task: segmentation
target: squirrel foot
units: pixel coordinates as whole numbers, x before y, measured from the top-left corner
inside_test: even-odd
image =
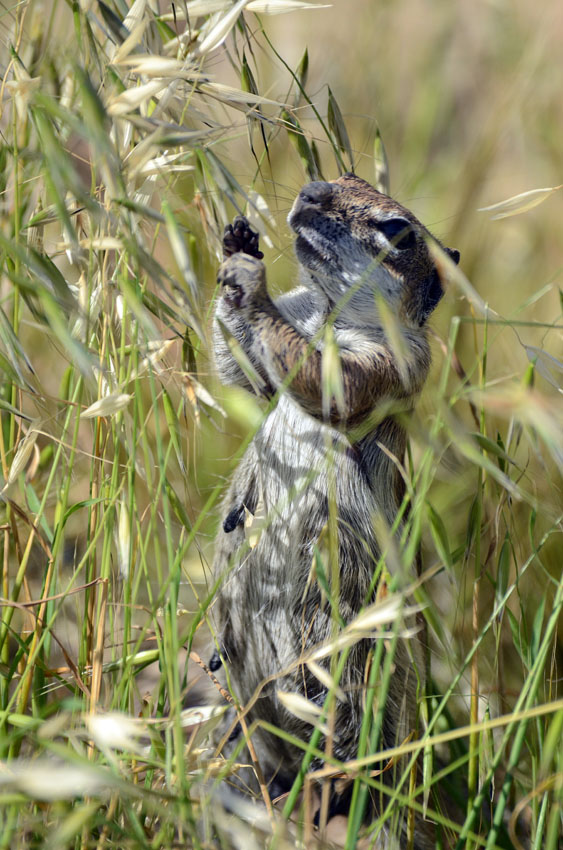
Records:
[[[236,506],[230,510],[223,522],[223,529],[225,533],[230,533],[235,530],[235,528],[244,522],[245,510],[244,502],[243,504]]]
[[[219,652],[216,648],[208,663],[208,667],[212,672],[216,672],[222,665],[222,660]]]
[[[262,259],[264,255],[259,249],[259,234],[251,228],[246,217],[242,216],[237,216],[232,223],[225,227],[223,238],[223,250],[224,260],[239,252],[250,255],[258,259]]]

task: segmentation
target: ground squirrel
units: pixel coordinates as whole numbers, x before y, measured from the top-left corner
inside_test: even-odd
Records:
[[[331,182],[312,182],[301,190],[289,215],[304,285],[272,301],[266,287],[266,274],[256,235],[241,216],[226,229],[214,328],[215,359],[221,380],[278,399],[241,460],[225,499],[223,523],[217,538],[214,572],[221,585],[215,610],[219,649],[210,662],[215,670],[225,663],[234,693],[243,707],[260,690],[246,720],[264,720],[307,742],[313,726],[288,711],[277,691],[296,692],[322,707],[327,693],[325,685],[298,659],[335,636],[335,619],[346,625],[376,596],[373,581],[380,550],[375,530],[382,521],[391,529],[403,497],[404,483],[397,467],[405,452],[406,434],[399,412],[411,409],[427,375],[431,359],[425,322],[442,296],[442,283],[428,246],[431,235],[411,212],[355,175],[347,174]],[[366,674],[375,642],[364,638],[350,648],[341,678],[332,746],[334,756],[343,762],[355,758],[365,704]],[[402,742],[415,725],[416,691],[424,675],[418,638],[396,643],[395,667],[386,701],[380,747],[390,747]],[[280,737],[258,730],[253,739],[262,770],[274,793],[290,788],[301,765],[303,752]],[[319,540],[327,526],[331,501],[337,518],[338,572],[335,591],[330,576],[312,568],[319,561]],[[331,329],[331,351],[337,351],[333,397],[327,398],[327,327]],[[263,507],[262,530],[252,548],[245,534],[245,521]],[[252,366],[255,380],[231,352],[229,337],[234,337]],[[384,846],[404,845],[404,818],[398,817],[395,840],[387,830]],[[424,847],[428,830],[421,822],[416,829],[415,846]],[[399,770],[384,773],[383,781],[392,784]],[[336,609],[326,598],[333,590],[339,595]],[[382,800],[376,793],[371,812],[379,810]],[[331,810],[336,811],[343,801],[335,796]],[[459,253],[445,249],[456,263]]]

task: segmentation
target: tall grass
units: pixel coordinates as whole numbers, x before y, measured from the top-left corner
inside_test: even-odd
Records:
[[[178,6],[115,3],[20,3],[3,14],[1,189],[0,427],[2,573],[0,643],[0,847],[281,847],[314,840],[307,768],[321,737],[319,722],[306,743],[302,777],[280,807],[247,810],[241,798],[228,816],[217,778],[236,770],[208,746],[223,696],[204,666],[214,640],[210,615],[216,590],[209,568],[219,500],[228,475],[266,411],[241,393],[220,391],[212,374],[208,328],[222,229],[236,211],[244,211],[262,234],[269,267],[290,270],[277,225],[301,182],[355,168],[385,188],[390,177],[380,135],[372,132],[376,155],[367,157],[355,123],[343,119],[335,94],[318,88],[304,42],[290,63],[259,14],[279,11],[284,2],[192,2]],[[377,751],[382,707],[392,668],[392,652],[380,678],[376,656],[370,683],[380,710],[367,712],[357,762],[341,766],[327,755],[327,775],[354,780],[353,804],[342,841],[351,850],[361,836],[372,847],[399,805],[425,811],[440,824],[441,845],[556,849],[563,829],[563,706],[560,681],[562,580],[560,363],[552,341],[561,327],[561,308],[551,309],[557,263],[523,289],[512,285],[509,316],[486,293],[476,203],[476,174],[485,182],[499,125],[493,125],[468,170],[450,227],[467,259],[453,279],[438,323],[434,372],[411,426],[407,463],[408,533],[398,546],[390,536],[388,559],[410,571],[422,539],[424,573],[414,595],[424,607],[431,651],[431,678],[420,700],[420,738],[383,755]],[[418,156],[413,139],[430,151],[436,111],[425,101],[404,116],[410,169]],[[403,782],[390,794],[376,772],[399,753],[405,756]],[[368,784],[383,794],[382,815],[367,831],[360,817]],[[320,721],[329,721],[343,653],[333,651],[333,683]],[[439,782],[457,805],[442,813],[432,790]],[[289,3],[295,27],[301,14],[322,22],[325,13]],[[330,541],[318,551],[319,572],[331,563]],[[422,779],[410,767],[422,752]]]

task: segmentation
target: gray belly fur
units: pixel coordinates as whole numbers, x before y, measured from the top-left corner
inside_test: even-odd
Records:
[[[334,615],[312,570],[315,548],[329,517],[329,493],[334,493],[338,532],[339,588],[339,611],[344,624],[351,620],[375,597],[371,586],[379,554],[373,523],[378,511],[390,527],[397,509],[395,487],[389,486],[397,478],[393,462],[377,447],[377,442],[397,444],[398,425],[388,418],[363,441],[354,447],[343,434],[306,416],[286,394],[265,421],[236,472],[225,502],[227,509],[241,498],[265,514],[256,544],[251,549],[242,525],[229,533],[219,532],[214,573],[223,577],[219,598],[220,641],[233,688],[243,707],[267,679],[251,711],[249,719],[263,719],[308,742],[312,727],[287,711],[276,696],[276,690],[297,692],[322,706],[327,691],[298,659],[304,652],[329,640],[334,632]],[[342,760],[354,759],[363,711],[365,666],[373,642],[363,639],[351,648],[340,684],[346,695],[346,703],[337,703],[338,737],[333,753]],[[413,718],[406,716],[406,694],[414,688],[414,676],[406,648],[399,642],[394,658],[397,672],[390,692],[384,729],[385,746],[393,746]],[[266,777],[281,773],[291,783],[304,754],[275,735],[258,733],[260,757]],[[386,482],[385,492],[374,491],[374,481]]]

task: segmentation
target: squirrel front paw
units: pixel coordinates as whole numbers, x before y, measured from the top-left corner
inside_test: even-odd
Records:
[[[246,217],[237,215],[232,224],[228,224],[225,228],[223,238],[223,255],[225,260],[237,253],[244,253],[262,260],[264,255],[259,249],[259,234],[251,228]]]
[[[218,281],[222,288],[223,298],[229,306],[239,310],[249,306],[251,302],[263,297],[267,297],[265,270],[264,264],[257,258],[246,253],[239,252],[232,255],[221,264],[218,273]]]

